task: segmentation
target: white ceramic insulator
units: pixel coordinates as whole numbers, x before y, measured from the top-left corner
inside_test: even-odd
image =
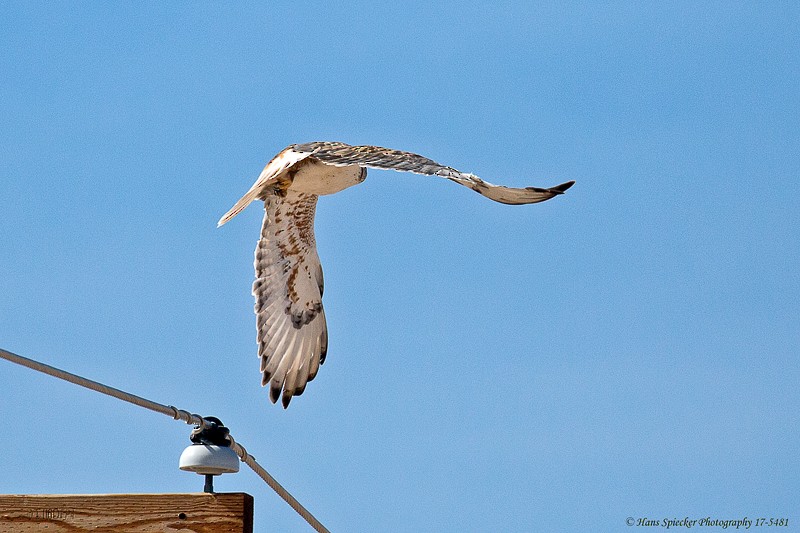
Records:
[[[236,454],[230,447],[226,447],[214,445],[194,444],[187,447],[180,456],[179,465],[180,469],[204,475],[219,475],[225,473],[234,473],[239,471],[239,458]]]

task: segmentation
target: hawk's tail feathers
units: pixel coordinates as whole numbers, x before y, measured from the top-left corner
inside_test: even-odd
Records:
[[[254,188],[250,190],[240,199],[236,203],[226,214],[221,217],[216,226],[220,227],[229,221],[247,207],[250,203],[256,199],[260,191]]]
[[[250,189],[218,222],[217,227],[222,226],[239,213],[253,201],[263,195],[268,188],[277,183],[279,177],[289,168],[300,161],[309,157],[310,153],[303,153],[294,151],[291,146],[283,150],[268,163],[264,168],[256,181]]]

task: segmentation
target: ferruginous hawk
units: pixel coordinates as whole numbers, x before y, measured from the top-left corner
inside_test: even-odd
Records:
[[[261,234],[255,253],[255,281],[252,290],[257,318],[257,337],[263,386],[270,384],[270,401],[275,403],[282,392],[282,403],[285,409],[293,397],[302,394],[308,381],[313,380],[326,357],[328,338],[325,315],[322,304],[323,274],[316,248],[313,226],[317,196],[331,194],[365,181],[367,168],[388,169],[442,177],[463,185],[495,201],[507,204],[527,204],[541,202],[563,193],[573,185],[573,180],[551,188],[511,188],[490,184],[471,174],[463,173],[416,154],[373,146],[352,146],[337,142],[312,142],[288,146],[268,163],[252,187],[217,223],[221,227],[255,199],[264,200],[265,212]]]

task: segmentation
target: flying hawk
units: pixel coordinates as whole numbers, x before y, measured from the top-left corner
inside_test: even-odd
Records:
[[[541,202],[563,193],[573,185],[573,180],[551,188],[511,188],[490,184],[471,174],[464,173],[413,153],[374,146],[353,146],[338,142],[313,142],[288,146],[268,163],[252,187],[217,223],[222,226],[256,199],[264,201],[265,214],[254,262],[256,277],[252,290],[257,318],[257,337],[263,386],[270,384],[270,401],[275,403],[282,392],[282,403],[285,409],[293,397],[302,394],[308,381],[313,380],[326,357],[328,338],[325,316],[322,304],[323,274],[316,248],[313,226],[317,196],[331,194],[365,181],[367,168],[388,169],[442,177],[463,185],[495,201],[507,204],[525,204]]]

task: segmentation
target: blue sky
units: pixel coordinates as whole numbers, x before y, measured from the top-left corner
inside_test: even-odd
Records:
[[[0,256],[0,346],[158,401],[224,420],[242,444],[332,531],[626,531],[625,518],[789,518],[791,531],[800,523],[800,357],[800,214],[800,9],[794,2],[546,3],[288,3],[4,3],[0,8],[0,146],[2,161]],[[495,183],[517,186],[578,182],[565,196],[534,206],[500,206],[446,180],[371,170],[364,184],[320,200],[315,233],[325,273],[330,350],[318,377],[286,412],[270,403],[260,384],[250,289],[262,211],[256,204],[220,230],[215,221],[247,190],[266,162],[288,143],[334,140],[412,150]],[[0,493],[199,492],[203,480],[176,467],[190,427],[0,361],[0,405],[8,427]],[[307,526],[251,472],[218,478],[217,490],[254,495],[256,531],[308,531]]]

